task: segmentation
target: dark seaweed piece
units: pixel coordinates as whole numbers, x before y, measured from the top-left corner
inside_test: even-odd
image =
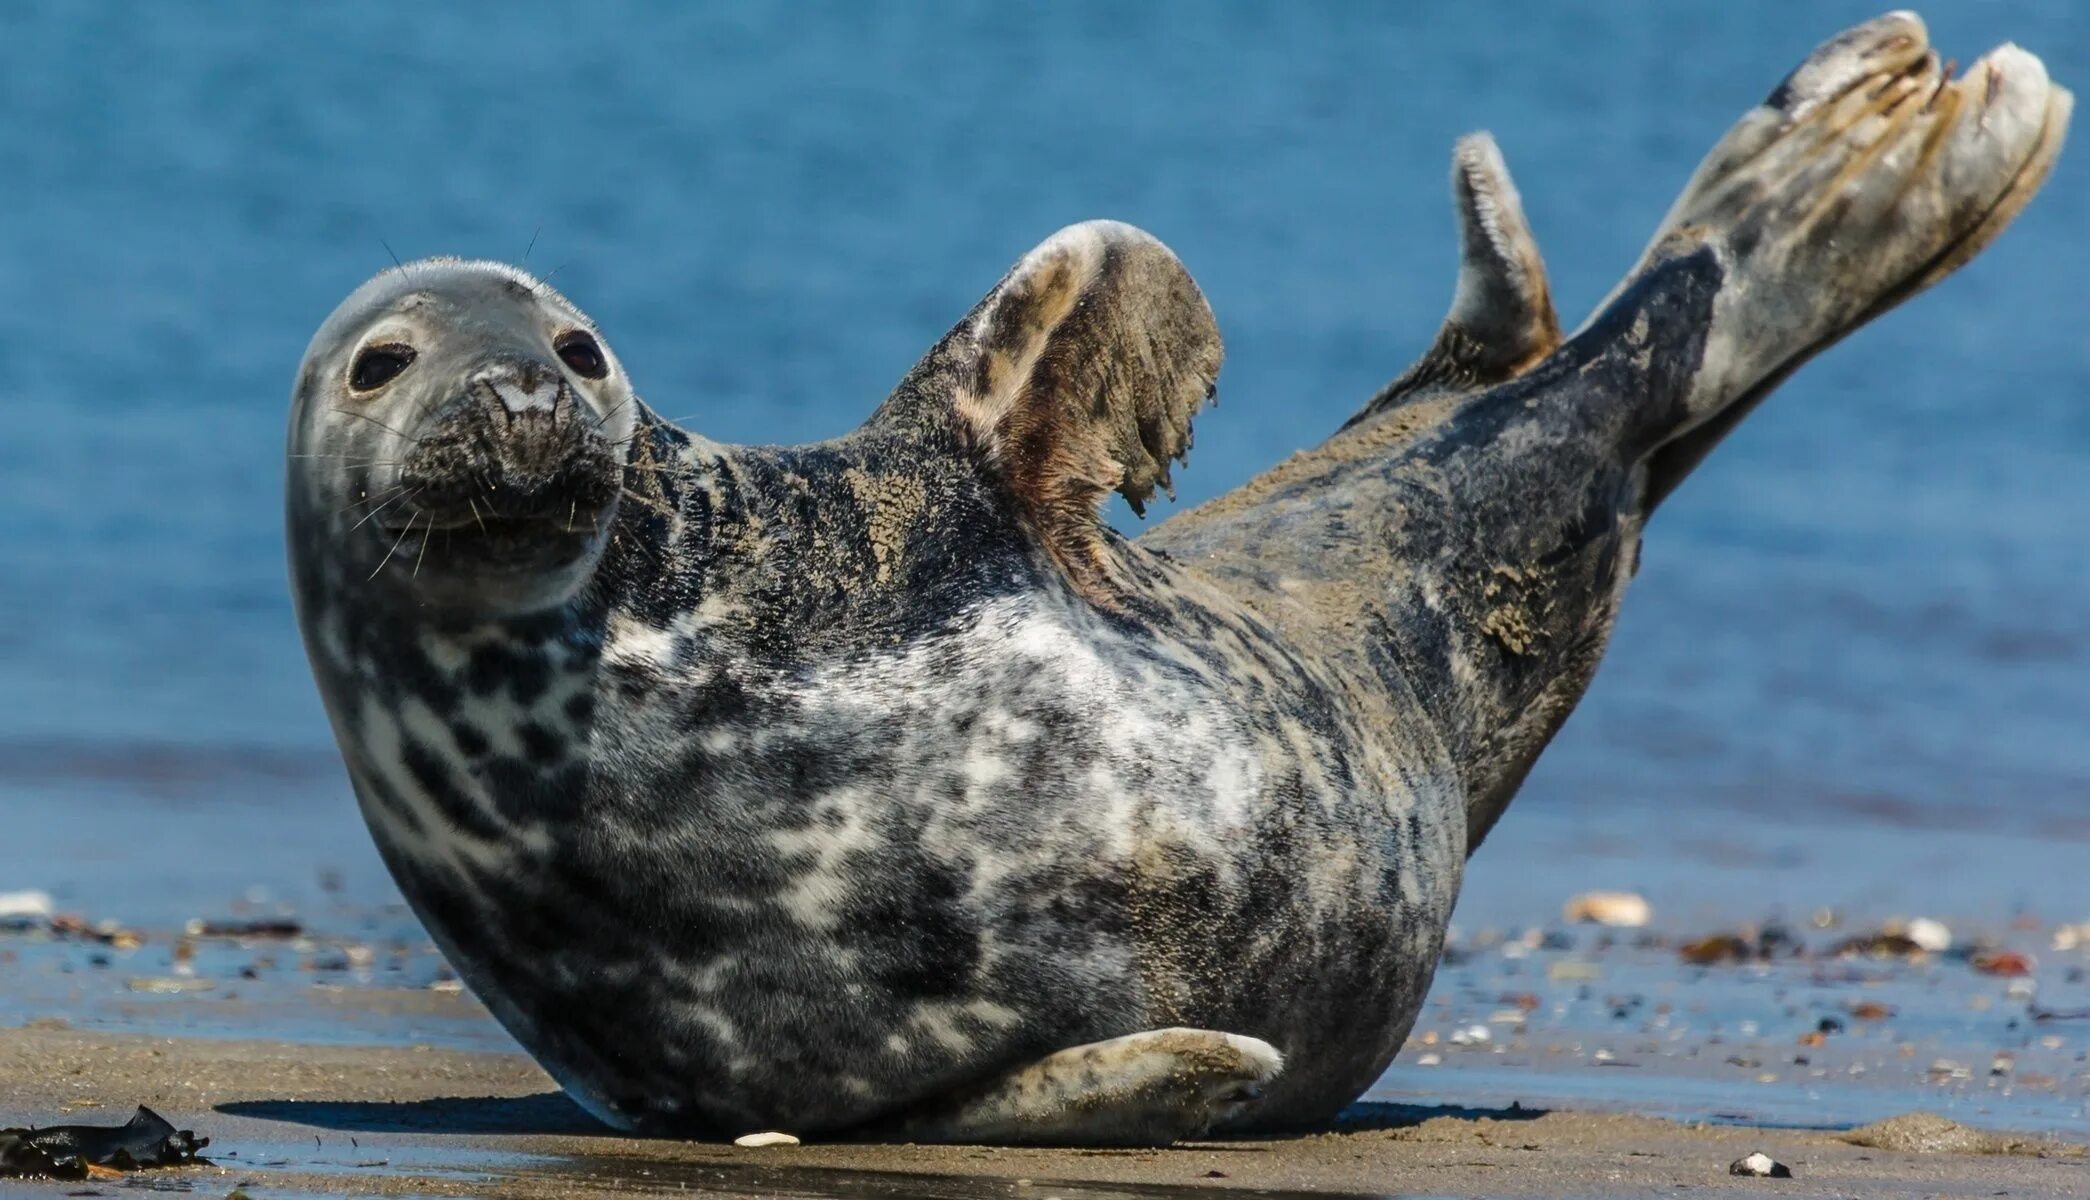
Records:
[[[171,1123],[141,1105],[128,1123],[120,1126],[67,1125],[32,1129],[15,1128],[0,1130],[0,1177],[36,1177],[75,1181],[88,1177],[90,1164],[120,1170],[182,1165],[199,1161],[198,1152],[210,1142],[187,1130],[176,1130]]]

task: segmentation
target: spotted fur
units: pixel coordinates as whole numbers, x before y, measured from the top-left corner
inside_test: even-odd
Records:
[[[1105,487],[1141,499],[1165,479],[1219,360],[1204,301],[1160,244],[1120,225],[1077,226],[1026,258],[849,437],[798,447],[724,447],[659,420],[610,358],[606,377],[549,376],[560,338],[593,325],[538,280],[493,264],[416,263],[359,289],[315,337],[296,389],[288,517],[299,622],[362,809],[401,888],[476,994],[584,1105],[620,1127],[679,1132],[756,1130],[1163,1141],[1223,1117],[1268,1128],[1321,1122],[1371,1083],[1402,1043],[1426,992],[1466,859],[1589,680],[1635,562],[1653,464],[1979,237],[2060,135],[2051,92],[2015,61],[1985,103],[2011,154],[1944,138],[1950,173],[1894,152],[1925,124],[1853,125],[1826,156],[1875,164],[1853,177],[1756,173],[1786,131],[1819,140],[1807,114],[1837,109],[1805,81],[1928,77],[1893,36],[1832,43],[1865,70],[1816,70],[1743,124],[1756,150],[1715,152],[1672,231],[1590,324],[1557,348],[1537,256],[1498,161],[1461,154],[1468,257],[1444,369],[1411,374],[1333,439],[1231,494],[1128,542],[1094,515]],[[380,390],[351,395],[349,363],[378,337],[415,346],[416,365]],[[1825,220],[1777,187],[1903,196]]]

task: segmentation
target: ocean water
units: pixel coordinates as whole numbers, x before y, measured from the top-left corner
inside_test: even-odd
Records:
[[[309,893],[316,863],[382,892],[307,672],[285,592],[280,506],[287,390],[307,338],[342,295],[399,257],[449,253],[527,261],[598,318],[652,405],[723,441],[801,441],[845,432],[1017,256],[1065,222],[1106,215],[1144,225],[1175,247],[1207,290],[1229,343],[1221,406],[1202,419],[1181,499],[1206,499],[1322,437],[1426,344],[1449,297],[1455,256],[1444,174],[1455,135],[1492,129],[1517,175],[1570,324],[1617,280],[1706,148],[1818,40],[1875,11],[1868,3],[1189,5],[17,5],[0,46],[0,829],[0,887],[46,887],[88,911],[159,913],[260,887]],[[1605,669],[1474,871],[1465,916],[1511,916],[1583,879],[1648,887],[1661,907],[1819,900],[2090,917],[2090,680],[2090,156],[2076,149],[2011,233],[1963,273],[1837,348],[1782,389],[1659,514]],[[2037,51],[2064,82],[2090,86],[2090,8],[2074,0],[1935,5],[1933,37],[1964,60],[2007,37]]]

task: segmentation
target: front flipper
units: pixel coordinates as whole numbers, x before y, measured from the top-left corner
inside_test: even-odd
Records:
[[[1451,308],[1429,350],[1346,423],[1345,429],[1414,399],[1479,390],[1517,377],[1559,346],[1561,335],[1538,246],[1522,210],[1521,199],[1496,144],[1488,134],[1478,133],[1461,138],[1453,151],[1452,192],[1461,232],[1461,264]]]
[[[1063,1050],[962,1093],[937,1100],[870,1135],[934,1142],[1108,1146],[1161,1146],[1200,1135],[1247,1109],[1282,1069],[1282,1056],[1266,1042],[1245,1036],[1197,1029],[1174,1028],[1145,1032]]]
[[[1223,354],[1212,311],[1180,262],[1161,242],[1127,224],[1099,221],[1068,227],[1031,251],[901,384],[873,424],[951,431],[959,448],[998,482],[1027,532],[1079,593],[1106,608],[1114,605],[1111,557],[1099,508],[1108,491],[1118,491],[1140,512],[1157,486],[1170,489],[1169,464],[1184,457],[1191,444],[1190,416],[1211,397]]]

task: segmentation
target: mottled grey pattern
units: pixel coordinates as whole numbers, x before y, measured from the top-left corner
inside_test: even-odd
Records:
[[[291,432],[290,547],[301,625],[361,806],[401,887],[476,994],[580,1101],[618,1125],[674,1131],[780,1128],[974,1139],[1168,1140],[1230,1116],[1265,1127],[1320,1122],[1368,1086],[1401,1045],[1427,989],[1465,860],[1589,680],[1636,559],[1653,478],[1688,469],[1722,427],[1802,358],[1974,252],[2028,199],[2065,126],[2066,100],[2028,55],[2002,52],[1947,87],[1914,19],[1895,16],[1834,42],[1716,150],[1642,265],[1583,331],[1559,345],[1538,257],[1492,145],[1464,143],[1455,178],[1467,257],[1452,315],[1433,352],[1323,446],[1131,543],[1095,516],[1106,488],[1141,500],[1165,479],[1218,367],[1217,329],[1186,273],[1157,241],[1120,225],[1076,226],[1027,256],[851,436],[804,447],[723,447],[664,423],[642,404],[587,318],[538,281],[491,263],[421,262],[372,280],[321,328],[299,376]]]

